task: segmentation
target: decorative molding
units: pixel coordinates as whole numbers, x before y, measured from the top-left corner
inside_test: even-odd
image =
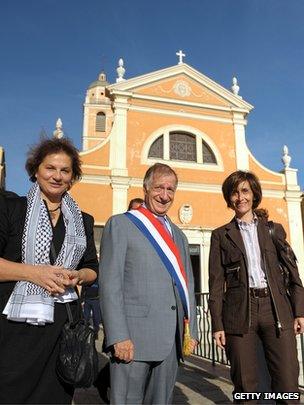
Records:
[[[173,88],[174,93],[182,97],[187,97],[192,93],[190,85],[185,81],[183,80],[177,80],[174,85]]]
[[[222,167],[215,164],[207,164],[191,162],[187,162],[176,160],[165,159],[151,158],[147,158],[146,161],[142,161],[141,163],[143,164],[152,165],[155,163],[159,163],[159,162],[167,164],[174,168],[180,168],[187,169],[204,171],[223,172],[224,170]]]
[[[222,194],[222,190],[221,185],[215,184],[209,184],[186,182],[179,182],[177,191],[205,192],[208,193]],[[111,185],[113,176],[87,174],[84,174],[82,178],[81,182],[86,183],[92,184]],[[120,178],[124,185],[128,185],[130,187],[134,187],[143,188],[143,179],[139,178],[134,178],[126,176]],[[280,190],[263,189],[263,198],[270,198],[281,199],[285,197],[285,192]],[[287,197],[291,198],[290,196]]]
[[[108,166],[95,165],[89,164],[82,164],[82,168],[84,169],[88,169],[103,170],[110,170],[112,169]]]
[[[285,181],[284,174],[277,172],[274,171],[266,167],[255,158],[250,150],[247,145],[247,147],[249,156],[254,162],[256,164],[262,169],[267,172],[273,175],[275,175],[281,178],[282,179],[282,183],[280,183],[286,185]]]
[[[191,205],[192,204],[184,204],[180,207],[179,212],[179,219],[182,224],[187,225],[190,223],[193,217],[193,209]]]
[[[184,110],[175,111],[163,109],[140,106],[130,105],[129,110],[132,111],[147,113],[163,115],[172,116],[180,118],[187,118],[194,119],[202,121],[209,121],[222,123],[227,124],[233,124],[233,120],[230,118],[225,118],[214,116],[202,114],[191,113],[183,111]],[[243,120],[242,122],[245,126],[247,124],[247,120]]]
[[[108,90],[114,90],[131,91],[132,89],[148,85],[152,83],[179,75],[184,74],[197,82],[237,107],[245,109],[249,113],[253,106],[237,96],[236,96],[228,90],[201,73],[185,63],[177,65],[129,79],[122,83],[118,83],[108,86]]]
[[[197,108],[208,109],[217,111],[230,112],[238,112],[246,114],[247,110],[240,108],[232,106],[229,107],[212,104],[195,102],[191,101],[177,99],[157,96],[153,96],[141,94],[133,93],[128,93],[130,98],[154,102],[164,103],[169,104],[173,104],[190,107]]]
[[[108,143],[110,139],[111,135],[111,131],[106,138],[102,139],[100,143],[92,148],[84,150],[79,152],[80,156],[84,156],[88,154],[92,153],[98,150]]]

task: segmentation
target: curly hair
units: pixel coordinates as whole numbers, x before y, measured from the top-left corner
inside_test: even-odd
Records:
[[[63,152],[71,158],[72,164],[72,178],[73,182],[81,179],[82,172],[81,167],[81,162],[79,152],[72,142],[69,138],[54,138],[43,138],[35,145],[31,146],[27,154],[27,158],[25,168],[28,174],[31,181],[34,182],[36,181],[35,173],[36,174],[40,165],[43,161],[47,155]]]

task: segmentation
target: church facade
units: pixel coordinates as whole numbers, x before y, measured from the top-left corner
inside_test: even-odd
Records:
[[[82,146],[83,180],[72,188],[72,193],[84,211],[91,213],[95,219],[97,241],[107,220],[113,214],[124,212],[132,198],[143,197],[142,185],[143,177],[148,167],[156,162],[163,162],[170,165],[178,174],[179,184],[174,203],[169,212],[170,217],[184,232],[188,238],[194,271],[196,292],[208,292],[207,272],[211,233],[213,229],[229,221],[234,214],[226,206],[221,193],[222,182],[232,172],[239,169],[252,171],[260,178],[263,190],[262,207],[267,209],[272,220],[282,223],[298,258],[300,270],[304,268],[303,234],[301,210],[301,192],[297,180],[297,170],[290,168],[287,147],[284,152],[284,166],[281,173],[269,170],[259,163],[246,146],[246,129],[248,116],[253,107],[239,96],[239,87],[234,77],[232,90],[228,90],[185,63],[180,52],[177,65],[129,79],[124,78],[125,70],[121,59],[117,69],[118,77],[115,84],[108,84],[104,72],[88,87],[84,105]]]

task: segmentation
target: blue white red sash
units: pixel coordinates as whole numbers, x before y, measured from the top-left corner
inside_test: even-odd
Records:
[[[187,277],[180,254],[179,249],[164,227],[150,211],[142,206],[137,209],[126,212],[125,214],[145,236],[149,241],[157,253],[173,280],[174,280],[180,296],[184,311],[185,317],[189,322],[190,316],[190,311],[188,287],[188,282]]]

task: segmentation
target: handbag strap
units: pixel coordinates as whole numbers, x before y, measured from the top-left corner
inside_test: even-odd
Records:
[[[270,235],[275,246],[276,250],[278,250],[278,246],[276,237],[275,232],[274,222],[272,221],[268,221],[269,232],[269,236]]]
[[[73,323],[74,321],[71,309],[69,302],[67,302],[63,304],[65,305],[68,317],[68,321],[69,323]],[[50,247],[50,255],[53,262],[54,263],[55,263],[57,256],[57,254],[55,246],[52,240]],[[77,302],[79,316],[80,320],[83,316],[82,315],[82,311],[80,305],[80,299],[78,290],[75,286],[75,291],[78,297]]]

